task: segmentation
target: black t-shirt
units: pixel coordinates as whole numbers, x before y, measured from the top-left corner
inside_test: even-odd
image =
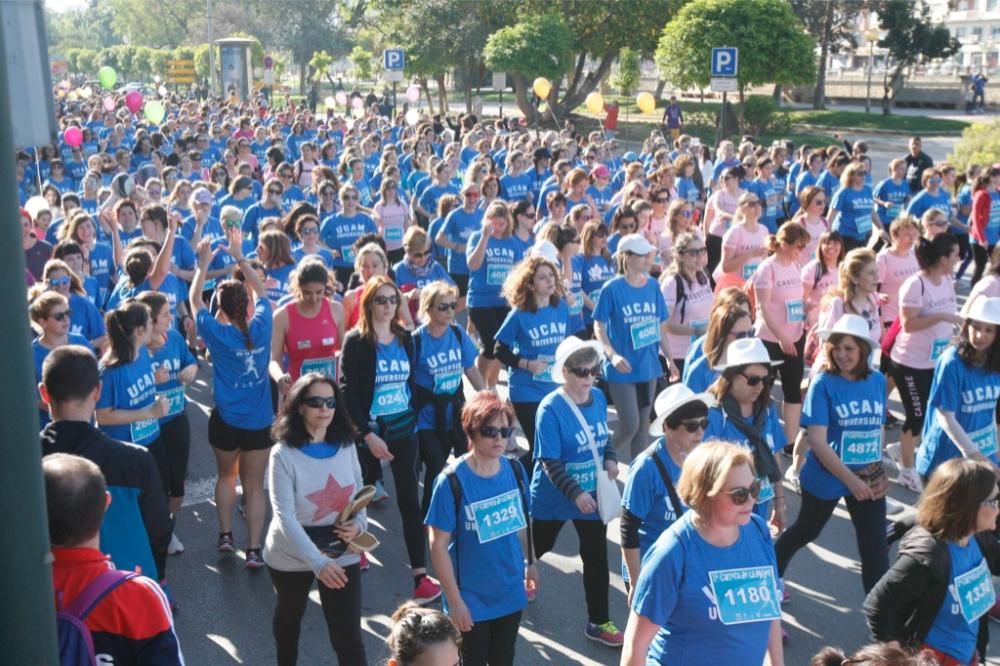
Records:
[[[916,193],[923,189],[921,178],[924,171],[933,166],[933,161],[925,152],[920,152],[916,158],[910,152],[903,158],[906,165],[906,179],[912,193]]]

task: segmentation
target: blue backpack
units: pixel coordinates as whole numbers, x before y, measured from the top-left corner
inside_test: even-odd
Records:
[[[67,608],[58,610],[56,615],[60,666],[97,666],[96,655],[91,632],[85,623],[85,619],[102,600],[117,587],[127,581],[138,576],[135,572],[108,570],[91,582],[73,601]]]

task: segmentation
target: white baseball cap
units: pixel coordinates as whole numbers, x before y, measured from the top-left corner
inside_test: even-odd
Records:
[[[616,254],[622,254],[629,252],[639,255],[646,255],[658,249],[650,243],[646,239],[642,234],[632,233],[623,237],[618,244]]]

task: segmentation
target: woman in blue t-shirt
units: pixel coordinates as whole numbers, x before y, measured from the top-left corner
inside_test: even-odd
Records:
[[[52,259],[45,264],[42,276],[46,289],[59,293],[67,298],[71,314],[70,333],[85,338],[94,349],[103,352],[107,342],[107,338],[104,320],[96,306],[91,303],[79,277],[64,260]]]
[[[626,586],[632,581],[638,580],[641,560],[659,536],[687,510],[677,495],[676,488],[685,458],[701,441],[708,423],[707,412],[714,399],[706,394],[696,394],[682,384],[674,384],[660,393],[655,402],[657,417],[650,426],[649,433],[658,439],[630,466],[622,497],[621,535],[622,573]],[[629,603],[631,607],[633,587],[629,587]]]
[[[661,358],[666,359],[667,375],[672,370],[666,328],[669,313],[658,284],[648,273],[653,264],[656,248],[640,234],[630,234],[622,239],[618,247],[617,256],[622,274],[608,281],[600,291],[594,313],[594,334],[604,351],[603,370],[609,392],[616,408],[619,421],[613,437],[614,449],[633,460],[646,448],[648,441],[649,416],[653,401],[656,379],[664,375]]]
[[[346,286],[354,269],[355,253],[353,245],[362,235],[379,233],[377,227],[371,217],[359,209],[360,192],[353,184],[345,184],[340,188],[341,212],[323,219],[320,231],[321,239],[333,254],[337,281]]]
[[[528,452],[520,458],[527,471],[532,471],[536,416],[541,400],[558,387],[551,373],[556,349],[568,334],[569,311],[564,300],[559,270],[552,262],[542,256],[531,256],[516,266],[504,285],[503,295],[512,308],[496,333],[496,357],[508,367],[510,396],[515,413],[529,444]]]
[[[845,252],[865,246],[874,228],[886,243],[890,241],[888,234],[876,211],[874,198],[871,189],[865,182],[867,171],[864,163],[856,162],[847,166],[841,175],[839,188],[830,202],[828,219],[831,229],[840,233],[843,239]]]
[[[462,409],[462,427],[469,442],[469,450],[437,478],[426,521],[429,528],[432,559],[445,593],[444,610],[464,636],[461,645],[462,663],[470,665],[513,664],[516,640],[522,612],[539,581],[530,539],[528,519],[527,477],[522,466],[503,457],[514,415],[493,392],[481,391]]]
[[[921,443],[917,453],[916,469],[924,478],[929,478],[940,464],[951,458],[966,457],[987,462],[1000,472],[996,423],[996,408],[1000,395],[1000,299],[980,296],[971,303],[955,344],[946,349],[936,364],[929,396]]]
[[[870,354],[879,342],[871,337],[868,323],[859,315],[845,314],[830,328],[819,332],[824,341],[820,371],[810,385],[804,405],[802,424],[807,427],[807,439],[810,449],[800,474],[801,506],[795,521],[775,543],[779,572],[783,576],[794,554],[819,536],[839,502],[843,498],[855,529],[861,562],[862,581],[865,592],[869,592],[889,567],[886,534],[886,494],[888,481],[882,468],[883,430],[885,419],[885,376],[870,367]]]
[[[699,666],[703,664],[762,664],[766,652],[772,664],[784,664],[781,631],[780,591],[774,552],[766,523],[752,512],[753,500],[762,492],[750,451],[726,442],[706,442],[695,447],[684,462],[677,488],[679,499],[690,509],[658,538],[644,559],[635,589],[620,663],[624,666],[645,666],[649,664],[669,664],[673,666]]]
[[[450,284],[455,284],[450,275],[432,256],[431,243],[428,233],[418,225],[411,225],[407,230],[402,241],[404,257],[392,267],[395,279],[406,300],[410,313],[415,316],[420,302],[422,289],[433,282],[440,281]]]
[[[291,252],[289,236],[283,231],[276,229],[269,229],[259,234],[257,248],[257,259],[264,265],[265,279],[265,285],[267,289],[267,297],[273,303],[277,303],[290,293],[291,276],[296,264]]]
[[[598,218],[585,224],[580,234],[582,251],[582,277],[581,288],[586,339],[593,339],[593,315],[601,288],[616,275],[615,264],[608,246],[609,231],[607,226]]]
[[[607,529],[598,512],[596,489],[598,475],[605,472],[612,481],[617,478],[618,468],[614,448],[609,445],[606,403],[602,392],[593,385],[601,372],[601,345],[571,336],[559,345],[551,374],[564,387],[548,394],[539,405],[534,444],[535,464],[531,486],[531,512],[536,556],[540,558],[553,549],[557,537],[565,521],[571,521],[578,535],[588,619],[585,628],[586,638],[611,646],[621,646],[622,634],[610,618],[608,595],[610,587],[607,552]]]
[[[215,494],[220,529],[217,548],[220,553],[233,553],[232,512],[236,504],[236,481],[238,475],[243,489],[248,537],[245,566],[252,570],[265,567],[260,550],[267,503],[263,485],[271,444],[270,430],[274,417],[268,368],[270,362],[272,311],[264,282],[242,253],[243,235],[239,228],[228,227],[228,243],[224,249],[235,261],[245,281],[225,280],[215,288],[221,317],[217,320],[203,302],[202,297],[207,271],[215,252],[210,239],[203,238],[197,247],[198,265],[190,293],[190,298],[199,333],[211,354],[213,365],[213,392],[215,403],[208,422],[208,438],[217,462],[218,472]]]

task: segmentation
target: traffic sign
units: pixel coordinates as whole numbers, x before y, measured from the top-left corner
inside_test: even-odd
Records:
[[[736,77],[738,70],[738,49],[735,47],[720,47],[712,49],[711,62],[711,77]]]
[[[177,84],[189,84],[195,82],[195,74],[194,61],[189,59],[181,60],[168,60],[166,64],[166,79],[168,83]]]
[[[383,79],[387,82],[399,82],[403,81],[404,75],[402,70],[385,70],[383,73]]]
[[[389,48],[384,50],[383,55],[383,59],[384,69],[387,71],[403,71],[405,64],[405,54],[403,49],[399,48]]]
[[[737,79],[730,77],[716,77],[710,79],[710,90],[713,92],[721,92],[725,93],[730,92],[738,92]]]

